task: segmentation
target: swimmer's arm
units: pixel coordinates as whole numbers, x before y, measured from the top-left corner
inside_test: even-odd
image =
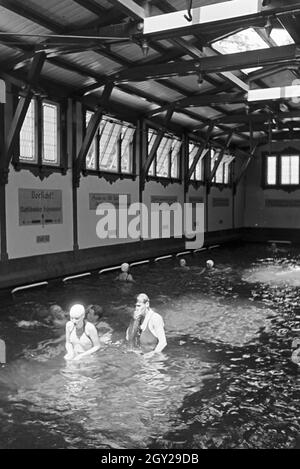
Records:
[[[93,344],[92,348],[84,352],[78,354],[74,359],[75,360],[79,360],[84,357],[92,354],[99,350],[101,346],[98,334],[97,329],[91,324],[88,328],[87,332]]]

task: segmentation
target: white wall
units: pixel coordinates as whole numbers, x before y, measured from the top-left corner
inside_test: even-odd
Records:
[[[79,248],[84,248],[97,247],[137,241],[136,239],[101,239],[97,236],[96,229],[97,223],[100,219],[100,215],[96,215],[96,211],[89,209],[89,193],[126,194],[130,194],[130,203],[138,202],[139,195],[138,178],[135,181],[126,179],[111,183],[102,178],[100,179],[96,176],[88,176],[86,177],[81,177],[80,186],[77,193],[78,219],[78,240]]]
[[[263,147],[249,166],[246,178],[246,203],[244,227],[269,228],[300,228],[300,213],[299,206],[291,207],[266,207],[266,199],[278,199],[285,201],[300,200],[300,189],[295,191],[288,192],[280,189],[262,189],[261,185],[262,177],[262,159],[261,152],[268,151],[268,147]],[[275,152],[283,151],[288,148],[293,147],[300,149],[300,142],[277,142],[276,147],[272,146]]]
[[[145,187],[145,191],[144,189],[142,201],[146,206],[148,210],[149,218],[151,213],[150,207],[151,201],[152,196],[162,197],[172,197],[178,199],[176,200],[183,208],[184,200],[184,189],[183,184],[176,183],[168,184],[165,188],[160,182],[154,181],[147,181]],[[173,228],[172,217],[171,222],[170,227],[171,225],[170,233],[172,237],[173,233],[174,233]],[[150,228],[151,224],[149,219],[149,237],[150,235]]]

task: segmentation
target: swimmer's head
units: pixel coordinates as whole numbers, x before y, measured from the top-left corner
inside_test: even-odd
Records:
[[[72,322],[74,322],[75,325],[83,320],[85,315],[85,309],[83,305],[79,304],[74,304],[70,309],[70,318]]]
[[[121,271],[126,273],[127,272],[129,271],[129,264],[127,263],[123,263],[121,266]]]
[[[210,269],[214,267],[214,261],[212,260],[207,260],[206,262],[206,266],[209,270]]]
[[[93,323],[99,321],[103,315],[103,308],[99,305],[95,304],[95,305],[92,304],[88,306],[86,310],[86,314],[87,320]]]
[[[144,293],[142,293],[137,296],[135,308],[135,315],[141,315],[139,314],[145,315],[149,306],[150,301],[148,296]]]
[[[187,264],[185,259],[180,259],[179,262],[180,267],[185,267]]]
[[[51,315],[51,317],[60,318],[58,319],[63,319],[65,318],[65,314],[63,310],[60,306],[55,304],[50,306],[49,311]]]

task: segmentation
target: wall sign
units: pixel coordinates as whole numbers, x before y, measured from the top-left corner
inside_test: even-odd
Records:
[[[62,203],[62,190],[51,190],[25,189],[19,188],[19,226],[30,225],[36,225],[59,224],[63,224]]]
[[[213,198],[213,207],[229,207],[229,199],[227,198]]]
[[[265,202],[265,207],[271,208],[276,207],[286,208],[293,207],[300,207],[300,199],[266,199]]]
[[[105,193],[90,193],[89,196],[89,209],[95,211],[100,203],[109,203],[113,205],[116,209],[122,208],[122,201],[124,204],[125,200],[125,195],[127,198],[127,207],[130,205],[131,201],[131,195],[129,194],[125,194]],[[120,200],[119,196],[122,196]],[[120,204],[121,201],[121,206]]]

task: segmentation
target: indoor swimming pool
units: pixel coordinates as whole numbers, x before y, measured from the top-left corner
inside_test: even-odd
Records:
[[[292,340],[300,335],[300,249],[287,247],[274,256],[264,245],[243,245],[235,247],[222,247],[185,256],[191,271],[176,269],[178,259],[168,259],[133,267],[131,271],[136,283],[115,283],[116,271],[9,295],[2,293],[0,311],[0,338],[6,340],[7,364],[0,369],[0,411],[1,417],[0,448],[183,448],[294,448],[299,446],[300,424],[299,367],[290,360]],[[47,324],[48,308],[56,303],[66,310],[76,302],[103,305],[106,320],[113,329],[111,343],[103,344],[99,352],[79,362],[65,362],[64,357],[64,343],[55,341],[65,331]],[[153,309],[158,311],[164,319],[168,346],[161,355],[147,358],[130,350],[124,342],[125,333],[135,302],[135,296],[141,292],[148,293]],[[201,273],[207,259],[215,260],[215,269]],[[32,326],[24,327],[20,321],[35,321]]]

